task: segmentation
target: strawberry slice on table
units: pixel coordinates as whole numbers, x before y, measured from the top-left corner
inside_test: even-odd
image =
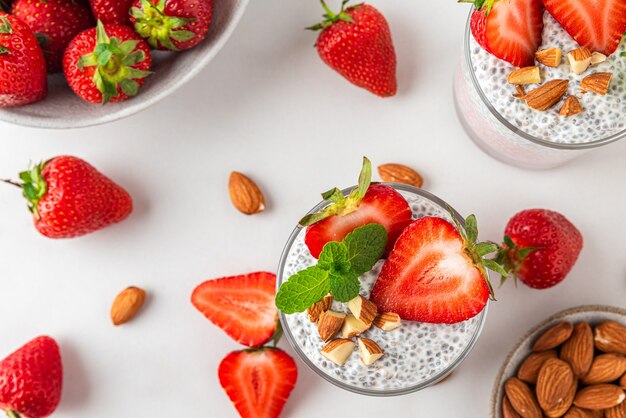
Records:
[[[478,234],[475,217],[471,215],[465,222],[465,230],[460,225],[456,227],[446,220],[438,217],[426,217],[418,219],[408,226],[400,236],[384,265],[371,293],[371,299],[381,312],[396,312],[402,319],[432,323],[456,323],[472,318],[482,311],[493,293],[486,270],[488,268],[506,275],[505,271],[494,261],[482,257],[498,250],[498,245],[489,242],[475,243]]]
[[[574,39],[579,45],[584,46],[593,51],[602,53],[608,56],[615,52],[626,29],[626,0],[596,0],[592,1],[572,0],[543,0],[544,5],[549,12]]]
[[[219,366],[218,372],[220,383],[242,418],[278,418],[287,400],[297,381],[297,367],[293,359],[282,350],[274,348],[264,348],[232,352],[223,359]]]
[[[49,416],[55,411],[61,400],[63,377],[62,361],[58,345],[51,337],[42,336],[32,340],[0,362],[0,409],[4,410],[10,418],[43,418]]]
[[[535,53],[541,44],[542,40],[544,5],[540,0],[459,0],[460,2],[473,3],[475,7],[470,20],[470,26],[473,36],[480,45],[491,54],[516,66],[520,67],[534,65]]]
[[[335,188],[322,194],[323,199],[332,203],[320,212],[305,216],[300,222],[300,226],[307,226],[305,237],[305,242],[312,256],[318,258],[325,244],[334,241],[341,241],[351,232],[358,227],[372,223],[380,224],[386,229],[388,236],[387,252],[391,250],[397,238],[404,229],[412,220],[412,212],[406,199],[392,187],[382,184],[371,184],[371,163],[365,156],[358,186],[346,197],[339,189]]]
[[[513,276],[520,279],[527,286],[538,289],[549,288],[563,281],[576,262],[583,246],[583,238],[579,230],[564,216],[558,212],[542,209],[532,209],[519,212],[510,219],[506,227],[504,243],[498,259]]]
[[[191,302],[202,314],[236,341],[250,347],[257,347],[261,346],[270,340],[276,331],[278,312],[274,302],[276,291],[276,274],[265,272],[257,272],[248,274],[209,280],[196,287],[191,296]]]

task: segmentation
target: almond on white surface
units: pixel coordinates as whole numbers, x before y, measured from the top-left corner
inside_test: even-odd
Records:
[[[591,58],[591,65],[597,65],[607,60],[607,56],[601,53],[597,52],[593,52]]]
[[[371,365],[383,356],[384,352],[377,343],[370,339],[366,338],[358,338],[358,346],[362,362],[366,365]]]
[[[347,339],[339,338],[331,341],[322,348],[321,353],[324,357],[336,364],[340,366],[344,365],[352,353],[355,345],[354,341]]]
[[[401,325],[401,320],[400,316],[396,313],[390,312],[386,312],[378,315],[374,320],[373,324],[384,331],[387,332],[391,331],[397,328]]]

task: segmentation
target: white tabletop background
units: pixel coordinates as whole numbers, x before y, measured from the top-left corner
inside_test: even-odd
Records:
[[[541,207],[559,210],[572,220],[584,234],[585,246],[578,263],[564,283],[544,292],[508,285],[498,291],[478,345],[452,378],[440,386],[399,398],[371,398],[345,392],[324,381],[299,361],[299,381],[284,411],[284,417],[312,418],[331,414],[336,417],[487,417],[493,380],[506,354],[528,328],[559,310],[583,304],[606,304],[624,307],[626,278],[626,195],[624,191],[626,140],[593,152],[562,168],[537,173],[510,167],[488,157],[470,141],[459,124],[453,107],[452,83],[468,8],[451,0],[427,2],[372,1],[390,21],[398,56],[399,94],[385,101],[348,84],[320,62],[314,49],[315,35],[301,29],[316,21],[322,10],[315,0],[300,1],[254,0],[229,44],[201,75],[159,104],[129,119],[96,128],[68,131],[45,131],[0,124],[0,178],[13,176],[29,163],[65,153],[83,157],[130,191],[137,207],[126,222],[80,239],[55,241],[36,234],[19,192],[8,186],[0,189],[0,357],[39,334],[49,334],[60,341],[65,365],[65,388],[57,418],[166,417],[236,417],[236,412],[218,383],[217,366],[227,352],[241,348],[196,312],[189,301],[192,289],[203,280],[258,270],[275,271],[284,243],[299,217],[318,201],[318,193],[335,185],[345,187],[354,183],[364,154],[376,164],[396,162],[413,166],[425,175],[425,188],[443,198],[463,214],[476,213],[483,239],[500,240],[507,219],[521,209]],[[266,193],[268,208],[263,214],[247,217],[233,210],[227,194],[227,180],[231,170],[240,170],[255,179]],[[131,284],[145,288],[151,294],[143,312],[131,323],[117,329],[110,324],[109,307],[117,292]],[[285,340],[281,345],[293,355]]]

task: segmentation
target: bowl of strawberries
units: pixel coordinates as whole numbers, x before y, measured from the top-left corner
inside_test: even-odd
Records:
[[[213,58],[228,40],[244,13],[249,0],[0,0],[0,120],[26,126],[44,128],[79,128],[106,123],[132,115],[159,101],[198,74]]]

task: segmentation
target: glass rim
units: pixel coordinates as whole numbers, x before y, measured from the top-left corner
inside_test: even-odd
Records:
[[[379,397],[399,396],[419,391],[434,385],[450,375],[467,357],[474,348],[483,329],[490,302],[488,302],[484,309],[474,317],[479,319],[478,327],[465,348],[455,360],[438,374],[418,384],[406,388],[386,390],[377,390],[352,386],[325,373],[300,349],[286,321],[286,315],[279,310],[279,317],[283,331],[290,345],[305,364],[317,374],[327,381],[345,390],[358,394]],[[464,227],[464,218],[445,201],[426,191],[409,185],[397,183],[381,183],[389,186],[397,190],[416,194],[433,202],[443,208],[449,208],[452,214],[459,223]],[[277,273],[277,291],[282,283],[286,263],[291,247],[304,227],[297,225],[290,235],[281,255]],[[307,213],[311,214],[318,211],[328,205],[328,201],[321,201]],[[344,195],[348,194],[358,186],[354,186],[341,190]]]
[[[463,54],[465,62],[469,71],[472,82],[481,100],[489,110],[492,115],[504,126],[515,134],[535,144],[555,149],[564,150],[579,150],[596,148],[616,141],[626,137],[626,129],[597,140],[581,143],[562,143],[554,142],[542,139],[529,134],[511,123],[494,108],[485,94],[473,70],[472,59],[470,44],[472,35],[470,25],[472,14],[476,8],[472,5],[467,21],[464,39],[464,49]]]

